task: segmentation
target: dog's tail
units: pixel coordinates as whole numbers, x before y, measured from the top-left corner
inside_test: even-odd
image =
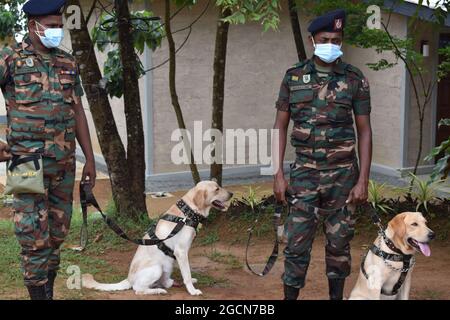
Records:
[[[100,290],[101,291],[118,291],[125,290],[133,288],[132,287],[129,281],[126,279],[118,283],[110,284],[105,284],[97,282],[91,274],[83,274],[82,277],[82,285],[84,288]]]

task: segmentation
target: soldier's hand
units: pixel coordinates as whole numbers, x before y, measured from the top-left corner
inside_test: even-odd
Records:
[[[274,179],[274,183],[273,188],[275,197],[277,201],[286,204],[286,199],[285,194],[288,187],[288,183],[284,176],[282,175],[276,175]]]
[[[353,188],[350,192],[349,196],[346,202],[348,204],[360,205],[366,203],[368,198],[368,187],[367,183],[359,182],[353,187]]]
[[[0,142],[0,162],[4,162],[9,160],[12,158],[12,154],[10,153],[10,149],[9,145],[4,143]]]
[[[90,183],[92,188],[94,188],[96,179],[96,174],[95,161],[87,161],[83,169],[82,176],[82,181]]]

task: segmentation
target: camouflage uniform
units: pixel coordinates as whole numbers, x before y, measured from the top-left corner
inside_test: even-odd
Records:
[[[48,271],[56,271],[59,265],[60,247],[69,229],[72,210],[72,204],[75,169],[75,140],[76,136],[73,104],[80,103],[80,98],[83,94],[80,82],[77,65],[73,57],[61,50],[55,49],[45,56],[34,49],[29,38],[25,37],[22,43],[0,50],[0,86],[6,101],[8,123],[7,132],[7,140],[13,154],[41,153],[43,155],[45,194],[16,194],[13,205],[14,209],[15,234],[21,246],[21,261],[25,284],[38,286],[46,283]]]
[[[351,190],[358,180],[359,172],[355,149],[356,139],[353,124],[352,112],[356,115],[370,115],[370,92],[368,82],[359,69],[355,67],[338,60],[328,77],[319,77],[313,60],[306,60],[288,70],[282,83],[278,100],[276,106],[278,110],[289,112],[294,124],[290,142],[296,148],[296,161],[291,165],[290,180],[290,187],[299,199],[314,206],[326,209],[336,209],[343,206]],[[298,288],[303,288],[310,259],[310,254],[315,233],[320,219],[324,219],[324,232],[326,236],[326,273],[329,279],[346,278],[350,273],[350,242],[354,233],[354,223],[351,210],[346,208],[329,212],[322,217],[292,208],[285,226],[288,242],[285,252],[285,272],[282,279],[287,286]]]

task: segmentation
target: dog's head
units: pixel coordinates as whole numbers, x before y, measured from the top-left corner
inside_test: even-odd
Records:
[[[185,195],[185,199],[188,203],[193,204],[200,213],[206,216],[209,214],[209,211],[212,207],[221,211],[226,211],[230,205],[230,201],[233,195],[233,193],[219,186],[216,181],[201,181]]]
[[[401,249],[404,254],[412,254],[416,251],[420,252],[426,256],[430,256],[431,254],[429,243],[435,236],[434,232],[427,227],[427,221],[420,212],[404,212],[394,217],[388,224],[388,231],[390,234],[391,239],[398,248]]]

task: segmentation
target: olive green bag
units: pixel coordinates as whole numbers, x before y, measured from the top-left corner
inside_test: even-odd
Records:
[[[11,160],[7,162],[7,180],[4,194],[9,195],[27,193],[45,194],[44,181],[43,162],[41,154],[28,154],[26,155],[13,155]]]

